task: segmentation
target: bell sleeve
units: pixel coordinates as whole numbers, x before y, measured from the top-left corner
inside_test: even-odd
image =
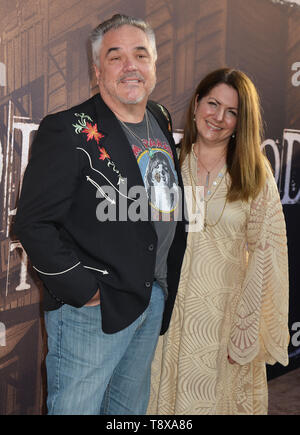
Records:
[[[273,364],[277,361],[286,367],[288,363],[288,345],[289,341],[288,322],[288,298],[289,292],[288,269],[287,243],[285,222],[277,186],[270,170],[268,170],[268,177],[264,188],[250,206],[250,213],[247,225],[248,266],[238,302],[235,310],[228,347],[228,354],[233,360],[242,365],[251,362],[255,357],[269,364]]]

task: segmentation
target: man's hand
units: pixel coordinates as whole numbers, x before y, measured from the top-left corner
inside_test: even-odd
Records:
[[[96,306],[100,304],[100,291],[98,288],[98,291],[96,293],[84,306],[89,307]]]

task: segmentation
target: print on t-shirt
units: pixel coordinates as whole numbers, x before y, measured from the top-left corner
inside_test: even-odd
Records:
[[[138,163],[146,189],[150,205],[159,215],[162,213],[173,214],[178,204],[178,179],[173,160],[171,148],[166,142],[150,139],[151,158],[148,151],[139,147],[136,145],[131,145]],[[147,140],[143,141],[145,148],[148,148]]]

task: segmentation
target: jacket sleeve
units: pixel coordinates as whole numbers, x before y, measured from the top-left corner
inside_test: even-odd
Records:
[[[270,171],[265,187],[256,199],[252,201],[247,229],[247,239],[249,256],[247,271],[242,288],[240,299],[237,305],[233,321],[228,349],[229,354],[233,360],[240,364],[246,364],[256,358],[272,365],[277,361],[284,365],[288,365],[288,345],[289,341],[288,322],[288,303],[289,287],[287,245],[285,223],[277,187],[273,176]]]
[[[96,293],[98,286],[95,276],[83,267],[76,254],[61,241],[59,229],[63,226],[71,207],[74,193],[78,187],[80,174],[78,156],[72,143],[72,132],[64,120],[65,115],[61,114],[49,115],[42,121],[31,148],[31,157],[25,172],[13,230],[21,243],[47,289],[56,301],[78,307],[83,305]]]

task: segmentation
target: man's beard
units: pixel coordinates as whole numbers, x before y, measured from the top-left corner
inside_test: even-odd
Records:
[[[108,94],[117,99],[123,104],[132,105],[140,103],[142,101],[150,95],[153,91],[156,85],[156,74],[154,77],[154,82],[152,86],[148,92],[145,88],[144,93],[135,99],[130,98],[130,99],[123,97],[118,94],[112,95],[110,89],[106,86],[105,82],[102,82],[105,89]],[[144,78],[138,73],[128,73],[120,78],[117,83],[119,83],[123,80],[130,77],[132,78],[136,78],[144,82]]]
[[[156,83],[156,79],[153,85],[148,93],[146,91],[136,99],[128,99],[121,97],[118,95],[116,96],[119,101],[124,104],[132,105],[137,104],[144,100],[144,98],[149,96],[153,91],[155,87]]]

